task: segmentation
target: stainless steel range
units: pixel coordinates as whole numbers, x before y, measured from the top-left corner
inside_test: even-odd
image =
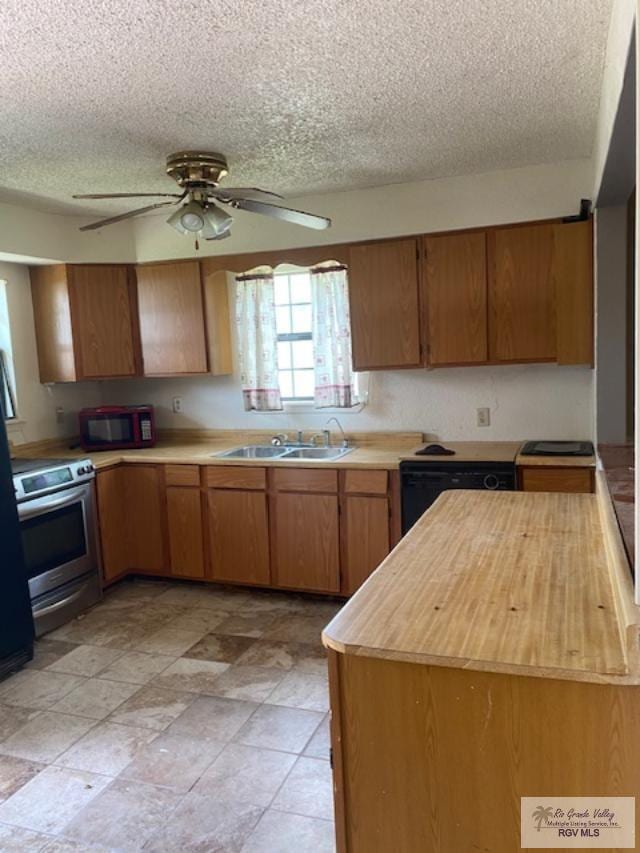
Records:
[[[36,633],[39,636],[58,627],[101,598],[101,590],[94,493],[95,470],[89,459],[66,460],[56,459],[13,459],[12,464],[13,480],[17,503]]]

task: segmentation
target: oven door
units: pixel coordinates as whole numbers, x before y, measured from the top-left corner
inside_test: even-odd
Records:
[[[97,572],[98,565],[95,537],[95,515],[92,483],[90,482],[45,496],[22,502],[18,506],[28,582],[32,599],[90,572]]]

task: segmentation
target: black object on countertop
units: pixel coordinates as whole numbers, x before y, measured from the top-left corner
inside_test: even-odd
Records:
[[[579,457],[592,456],[594,453],[594,448],[592,442],[588,441],[560,441],[539,440],[526,442],[519,453],[525,456],[575,456]]]
[[[456,454],[454,450],[447,448],[440,444],[434,443],[426,446],[420,450],[416,451],[415,455],[451,456]]]

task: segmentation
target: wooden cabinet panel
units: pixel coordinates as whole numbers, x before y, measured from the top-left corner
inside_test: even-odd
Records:
[[[560,224],[553,228],[553,272],[556,296],[557,316],[557,359],[559,364],[593,364],[594,357],[593,258],[592,223],[588,221]]]
[[[351,496],[344,499],[342,518],[344,529],[343,533],[342,592],[349,595],[355,592],[388,554],[390,549],[389,522],[389,504],[386,497],[369,497]]]
[[[300,468],[273,468],[271,472],[273,488],[278,491],[315,492],[338,492],[338,478],[336,469],[315,470]]]
[[[228,294],[227,273],[223,271],[207,271],[206,265],[201,265],[203,280],[209,363],[209,370],[214,375],[220,375],[231,374],[233,370],[231,336],[231,329]]]
[[[233,491],[210,489],[207,496],[208,506],[209,542],[212,576],[215,580],[270,585],[270,570],[267,498],[266,493],[254,491]]]
[[[338,592],[340,588],[339,532],[338,498],[332,495],[302,494],[291,494],[281,493],[272,497],[272,557],[275,585],[289,588],[331,592]]]
[[[546,492],[589,493],[594,492],[594,473],[592,468],[552,468],[544,466],[537,467],[520,467],[519,472],[521,490],[525,491]]]
[[[122,465],[98,472],[96,478],[96,488],[98,519],[101,546],[103,578],[108,583],[129,570],[128,556],[127,510],[124,498],[124,479]]]
[[[554,226],[550,224],[528,226],[496,229],[488,232],[489,278],[489,304],[490,360],[495,361],[533,361],[556,360],[556,321],[555,286],[552,268]]]
[[[356,370],[414,367],[421,366],[418,269],[417,264],[417,239],[407,239],[378,243],[355,245],[350,248],[348,269],[353,361]]]
[[[386,495],[388,487],[388,472],[384,470],[369,470],[355,469],[344,472],[344,492],[347,494],[359,494]]]
[[[266,486],[266,468],[245,466],[211,466],[206,468],[206,482],[209,487],[240,489],[249,489],[264,490]]]
[[[133,464],[123,466],[124,488],[122,498],[125,506],[128,564],[130,569],[162,573],[167,570],[168,562],[166,555],[164,533],[164,511],[162,492],[164,487],[161,466]]]
[[[137,331],[137,321],[135,314],[134,289],[130,270],[127,266],[73,265],[67,268],[76,360],[80,379],[122,376],[133,376],[138,372]]]
[[[172,575],[196,578],[203,578],[205,574],[201,496],[200,489],[186,486],[168,486],[166,493],[170,560],[171,571]]]
[[[77,380],[66,269],[64,264],[49,266],[30,267],[31,288],[40,378],[41,383],[56,382],[71,382]]]
[[[425,260],[424,278],[428,359],[429,365],[450,364],[469,364],[486,362],[488,358],[486,232],[469,232],[428,238],[424,240]]]
[[[200,471],[198,465],[182,464],[170,464],[165,466],[165,481],[167,486],[200,486]]]
[[[137,285],[143,366],[145,375],[161,375],[203,373],[208,372],[203,298],[199,264],[195,261],[177,263],[144,265],[137,267]]]

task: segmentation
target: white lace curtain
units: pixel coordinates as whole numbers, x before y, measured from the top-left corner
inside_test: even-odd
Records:
[[[357,403],[353,376],[347,271],[345,266],[335,264],[312,268],[311,273],[313,337],[315,383],[314,404],[316,408],[334,407],[349,408]]]
[[[264,273],[252,273],[236,277],[236,315],[241,383],[245,410],[268,411],[282,410],[278,373],[274,283],[272,272]]]

